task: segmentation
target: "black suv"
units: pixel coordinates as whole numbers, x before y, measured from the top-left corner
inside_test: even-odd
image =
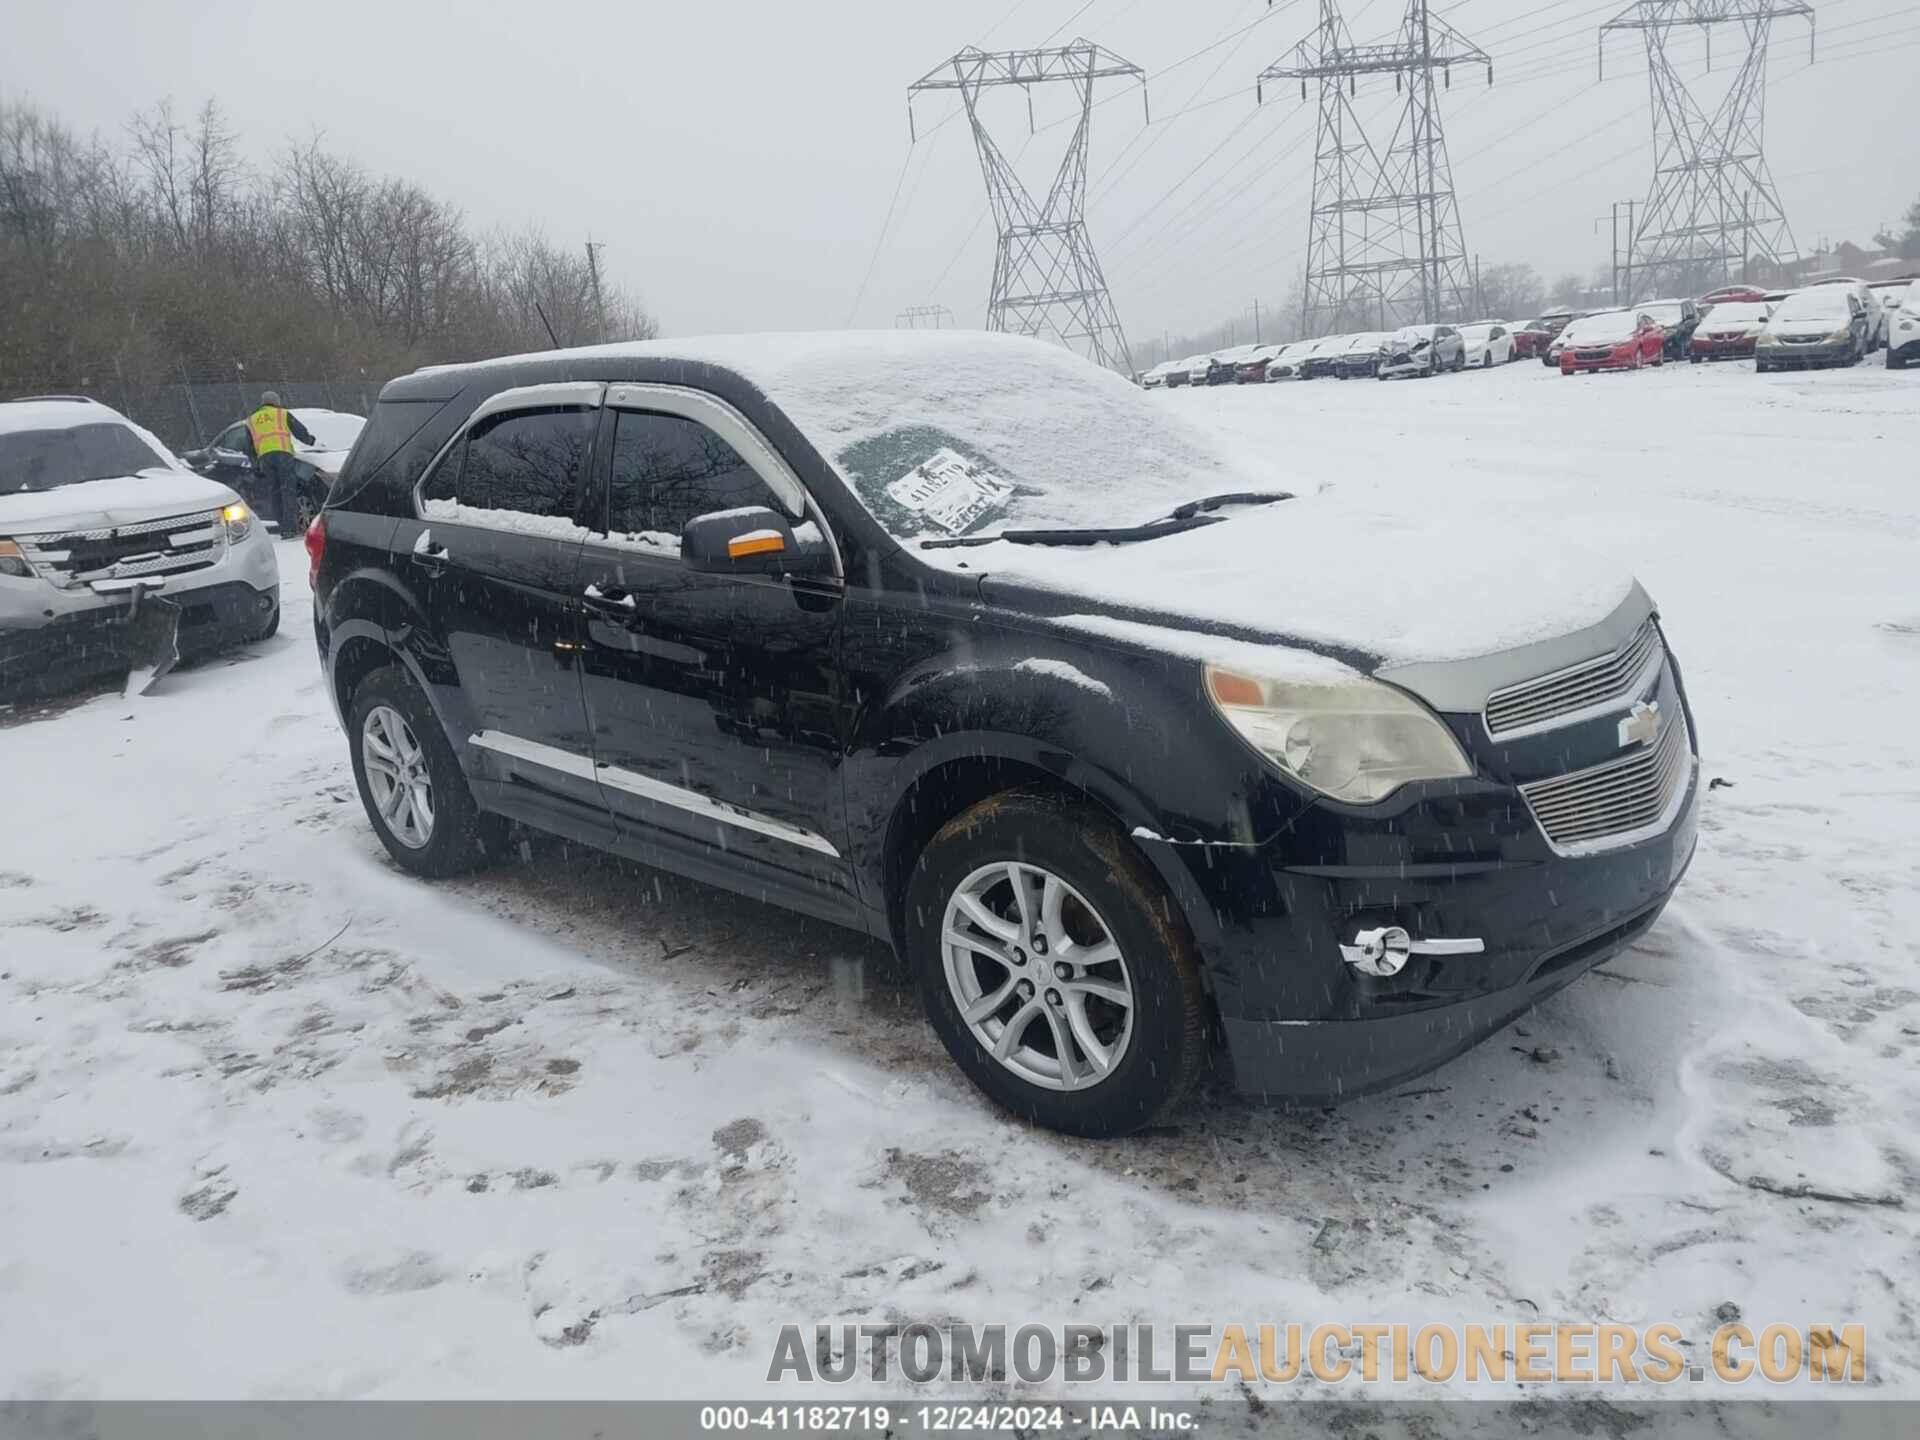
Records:
[[[1365,521],[1330,496],[1292,499],[1188,422],[1058,347],[1014,337],[906,332],[644,343],[428,370],[389,383],[309,539],[317,642],[368,816],[400,865],[436,877],[481,863],[518,821],[887,939],[917,970],[929,1016],[962,1070],[1019,1116],[1083,1135],[1120,1134],[1166,1114],[1221,1044],[1243,1090],[1316,1101],[1389,1085],[1441,1062],[1628,943],[1654,922],[1691,855],[1697,765],[1679,679],[1644,591],[1561,558],[1549,579],[1522,565],[1484,582],[1451,563],[1380,576],[1348,563]]]

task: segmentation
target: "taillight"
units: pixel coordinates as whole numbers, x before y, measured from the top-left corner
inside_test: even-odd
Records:
[[[310,589],[317,589],[317,577],[325,549],[327,536],[325,516],[323,512],[314,518],[308,527],[304,539],[305,547],[309,560],[309,579]]]

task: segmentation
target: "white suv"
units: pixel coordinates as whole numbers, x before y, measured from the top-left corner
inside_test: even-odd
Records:
[[[159,440],[107,406],[80,397],[48,397],[0,403],[0,703],[46,688],[117,671],[146,668],[149,682],[182,656],[273,634],[279,623],[279,569],[264,527],[231,489],[187,470]]]

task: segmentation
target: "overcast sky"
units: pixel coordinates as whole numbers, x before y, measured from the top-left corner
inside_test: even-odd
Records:
[[[129,110],[169,94],[185,110],[217,95],[256,165],[318,128],[333,148],[455,200],[480,225],[537,223],[556,241],[604,240],[603,263],[658,314],[667,334],[891,324],[905,306],[946,304],[965,325],[981,324],[995,245],[970,134],[951,94],[915,105],[920,142],[909,145],[905,87],[967,43],[1009,49],[1086,36],[1146,69],[1155,122],[1145,127],[1137,88],[1114,80],[1094,119],[1088,220],[1126,328],[1136,336],[1200,328],[1282,299],[1303,262],[1315,108],[1283,85],[1256,109],[1252,79],[1312,29],[1316,0],[951,0],[939,6],[893,0],[454,4],[361,0],[267,7],[233,0],[11,0],[0,28],[0,98],[36,101],[80,129],[118,132]],[[1488,264],[1524,259],[1549,276],[1608,263],[1608,205],[1644,193],[1652,163],[1645,60],[1629,36],[1609,41],[1606,81],[1595,81],[1596,25],[1626,1],[1440,0],[1438,12],[1495,55],[1496,83],[1459,71],[1442,103],[1468,249]],[[1805,25],[1782,21],[1772,50],[1767,152],[1799,244],[1868,236],[1920,196],[1920,128],[1913,111],[1920,19],[1912,0],[1819,0],[1820,61],[1808,65]],[[1070,131],[1067,87],[1034,92],[1035,137],[1018,91],[994,91],[986,115],[1036,192]],[[1399,24],[1399,0],[1353,0],[1346,10],[1355,40],[1384,39]],[[1391,79],[1362,82],[1358,104],[1385,138],[1396,102]],[[1737,51],[1730,33],[1716,46],[1714,74],[1690,67],[1715,97]],[[1254,28],[1185,64],[1175,62],[1251,23]]]

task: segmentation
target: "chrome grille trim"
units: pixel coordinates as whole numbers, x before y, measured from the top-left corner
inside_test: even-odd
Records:
[[[198,527],[216,526],[222,516],[218,509],[172,516],[154,520],[98,529],[60,529],[13,536],[20,543],[60,540],[100,540],[118,537],[126,537]]]
[[[1663,832],[1672,823],[1685,796],[1695,766],[1684,714],[1671,714],[1658,741],[1627,756],[1588,769],[1519,786],[1522,794],[1548,842],[1562,855],[1580,855],[1632,844]]]
[[[1639,693],[1664,661],[1664,648],[1655,622],[1649,617],[1623,646],[1609,654],[1493,692],[1485,704],[1484,719],[1490,737],[1511,738],[1576,722]]]
[[[52,530],[14,537],[30,567],[56,587],[66,589],[132,578],[182,573],[212,566],[224,556],[227,541],[220,510],[196,512],[108,528]],[[88,554],[85,548],[104,545],[108,552]],[[88,559],[108,561],[88,565]]]

